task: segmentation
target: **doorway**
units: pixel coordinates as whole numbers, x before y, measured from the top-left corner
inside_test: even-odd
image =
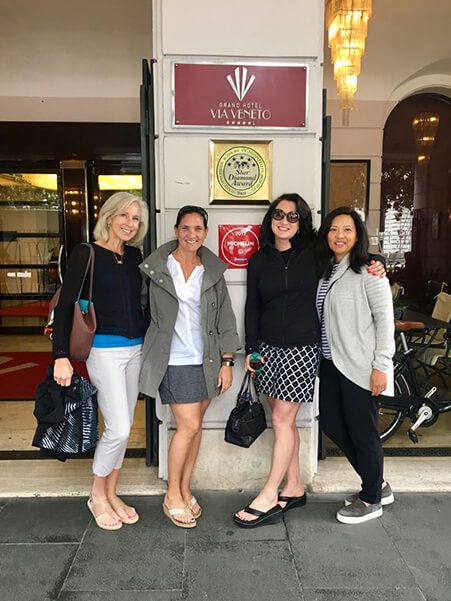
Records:
[[[100,206],[114,191],[125,190],[140,196],[142,188],[140,134],[140,124],[44,123],[0,123],[0,413],[0,458],[35,458],[39,452],[30,446],[35,423],[32,413],[35,386],[43,377],[50,358],[51,343],[43,335],[49,301],[59,284],[58,259],[60,254],[63,273],[67,258],[74,246],[81,242],[92,240],[92,231]],[[146,432],[144,402],[139,402],[128,456],[145,456]]]

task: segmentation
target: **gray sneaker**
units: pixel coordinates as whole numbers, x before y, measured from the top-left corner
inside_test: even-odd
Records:
[[[382,506],[390,505],[395,501],[394,496],[391,487],[387,481],[381,491],[381,502]],[[344,502],[345,506],[348,506],[355,502],[355,500],[359,498],[359,493],[355,493],[347,497],[346,497]]]
[[[383,511],[381,503],[371,504],[367,506],[359,497],[351,505],[344,507],[337,512],[336,517],[338,521],[347,524],[359,524],[382,516]]]

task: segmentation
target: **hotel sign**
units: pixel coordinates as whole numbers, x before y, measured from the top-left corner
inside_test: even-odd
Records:
[[[267,129],[306,129],[307,81],[307,66],[296,64],[285,65],[242,63],[172,63],[173,99],[173,127],[208,127]]]

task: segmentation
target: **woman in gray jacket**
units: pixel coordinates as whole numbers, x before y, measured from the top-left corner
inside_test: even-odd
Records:
[[[392,299],[388,279],[373,278],[365,269],[368,259],[368,237],[364,224],[356,211],[348,207],[340,207],[331,212],[324,220],[318,235],[322,256],[323,277],[320,281],[317,296],[317,306],[321,324],[320,405],[321,426],[326,435],[334,441],[344,453],[362,480],[362,491],[347,498],[344,507],[337,512],[337,520],[351,525],[382,516],[382,506],[394,501],[389,484],[383,482],[383,455],[377,427],[378,415],[378,394],[393,394],[394,321]]]
[[[178,527],[194,528],[202,510],[191,491],[190,484],[201,441],[202,420],[212,398],[228,389],[232,382],[233,353],[240,348],[235,319],[224,277],[226,266],[218,257],[203,245],[208,232],[208,216],[204,208],[188,205],[179,210],[174,229],[176,240],[164,244],[143,261],[140,267],[150,278],[149,288],[151,323],[144,340],[140,390],[153,398],[159,393],[162,403],[169,405],[176,423],[176,431],[171,441],[168,459],[169,470],[168,488],[163,505],[164,514]]]

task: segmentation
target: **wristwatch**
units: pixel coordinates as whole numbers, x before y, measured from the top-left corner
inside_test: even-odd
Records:
[[[234,357],[221,357],[221,365],[225,366],[232,367],[235,365],[233,358]]]

